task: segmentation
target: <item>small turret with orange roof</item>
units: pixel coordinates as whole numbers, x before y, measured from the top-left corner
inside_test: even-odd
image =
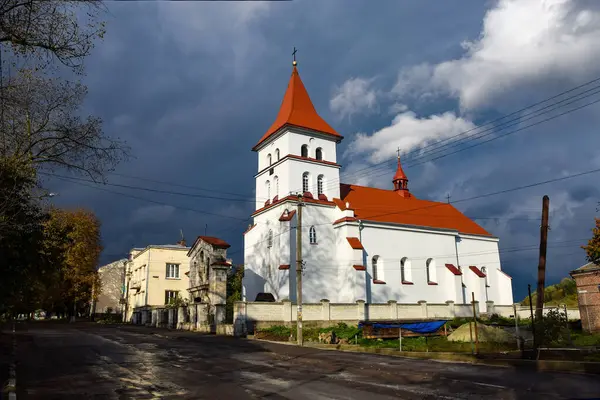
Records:
[[[411,197],[408,187],[408,179],[402,168],[400,157],[400,151],[398,148],[397,165],[397,170],[393,178],[394,190],[399,196],[406,197]]]

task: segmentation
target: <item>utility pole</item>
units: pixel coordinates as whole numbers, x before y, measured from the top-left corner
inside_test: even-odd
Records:
[[[303,267],[302,254],[302,209],[303,205],[301,193],[298,197],[298,203],[296,237],[296,259],[297,263],[296,270],[297,314],[297,343],[301,346],[303,345],[302,326],[302,271]]]
[[[479,353],[478,331],[477,322],[477,316],[475,302],[474,292],[472,292],[472,299],[473,319],[474,324],[475,342],[475,354],[478,355]]]
[[[543,317],[544,292],[545,280],[546,255],[547,251],[548,227],[549,202],[549,198],[546,194],[543,198],[542,218],[541,227],[540,244],[539,257],[537,291],[536,310],[536,321],[542,321]]]

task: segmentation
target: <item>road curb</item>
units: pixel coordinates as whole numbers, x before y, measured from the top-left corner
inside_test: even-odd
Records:
[[[325,350],[341,351],[345,352],[374,354],[405,358],[474,364],[479,365],[484,365],[496,367],[506,367],[519,368],[544,372],[555,372],[600,375],[600,362],[565,361],[555,360],[535,360],[513,359],[484,359],[468,354],[447,353],[439,352],[417,353],[419,352],[399,352],[398,350],[386,348],[357,348],[353,346],[345,345],[331,345],[308,342],[303,347]],[[247,340],[251,340],[296,346],[300,347],[296,343],[290,342],[280,342],[262,339],[255,339],[251,337]]]
[[[7,394],[7,398],[10,400],[16,400],[17,398],[16,390],[17,386],[16,375],[16,359],[17,347],[15,327],[15,323],[13,320],[12,333],[12,345],[11,358],[9,366],[9,378],[6,384],[3,389],[3,392]]]

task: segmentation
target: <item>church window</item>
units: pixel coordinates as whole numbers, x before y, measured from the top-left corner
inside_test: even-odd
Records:
[[[426,266],[427,282],[430,283],[435,283],[436,281],[436,266],[435,262],[432,258],[428,258],[426,262]]]
[[[268,233],[267,241],[267,245],[269,248],[273,246],[273,234],[272,230],[269,230]]]
[[[267,160],[269,167],[272,163],[272,158],[271,154],[268,154],[267,156]]]
[[[308,172],[304,172],[303,174],[302,183],[303,192],[308,192],[309,190],[309,174]]]
[[[308,157],[308,146],[306,145],[302,145],[301,150],[301,156],[304,157]]]
[[[401,282],[405,283],[406,282],[412,282],[411,262],[407,257],[403,257],[400,262],[401,266]]]
[[[271,188],[270,181],[267,180],[266,183],[266,187],[267,199],[270,199],[271,198],[270,193],[271,195]]]
[[[317,183],[318,195],[323,194],[323,175],[319,175],[317,181]]]
[[[317,242],[316,230],[314,226],[311,226],[309,232],[309,236],[310,244],[316,244]]]
[[[275,176],[273,180],[274,182],[275,197],[276,196],[278,196],[279,190],[279,181],[278,176]],[[269,197],[270,199],[270,196]]]
[[[378,263],[379,259],[379,255],[378,257],[377,255],[372,258],[372,278],[374,281],[380,279],[379,267]]]
[[[275,157],[276,161],[279,161],[280,159],[280,153],[279,149],[276,149],[275,152]]]
[[[316,149],[316,158],[317,160],[321,160],[323,159],[322,148],[321,149],[320,147]]]

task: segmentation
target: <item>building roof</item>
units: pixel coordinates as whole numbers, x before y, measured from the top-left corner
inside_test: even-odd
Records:
[[[216,248],[225,249],[232,247],[228,243],[221,239],[216,237],[206,236],[198,236],[191,248],[189,248],[188,256],[192,251],[192,250],[196,247],[200,240],[202,240],[207,243]]]
[[[285,126],[294,126],[308,129],[332,136],[338,139],[342,139],[342,136],[338,133],[324,120],[318,115],[295,66],[294,66],[291,77],[278,114],[274,122],[267,131],[253,148],[255,151],[258,146],[278,131]]]
[[[394,191],[347,184],[340,184],[340,191],[341,201],[336,201],[337,206],[343,209],[348,208],[354,210],[355,217],[362,220],[386,223],[392,223],[441,229],[454,230],[464,234],[491,236],[487,231],[459,211],[450,204],[417,199],[413,196],[409,197],[401,197]]]
[[[584,273],[600,271],[600,265],[595,264],[591,262],[590,262],[570,272],[571,275]]]

